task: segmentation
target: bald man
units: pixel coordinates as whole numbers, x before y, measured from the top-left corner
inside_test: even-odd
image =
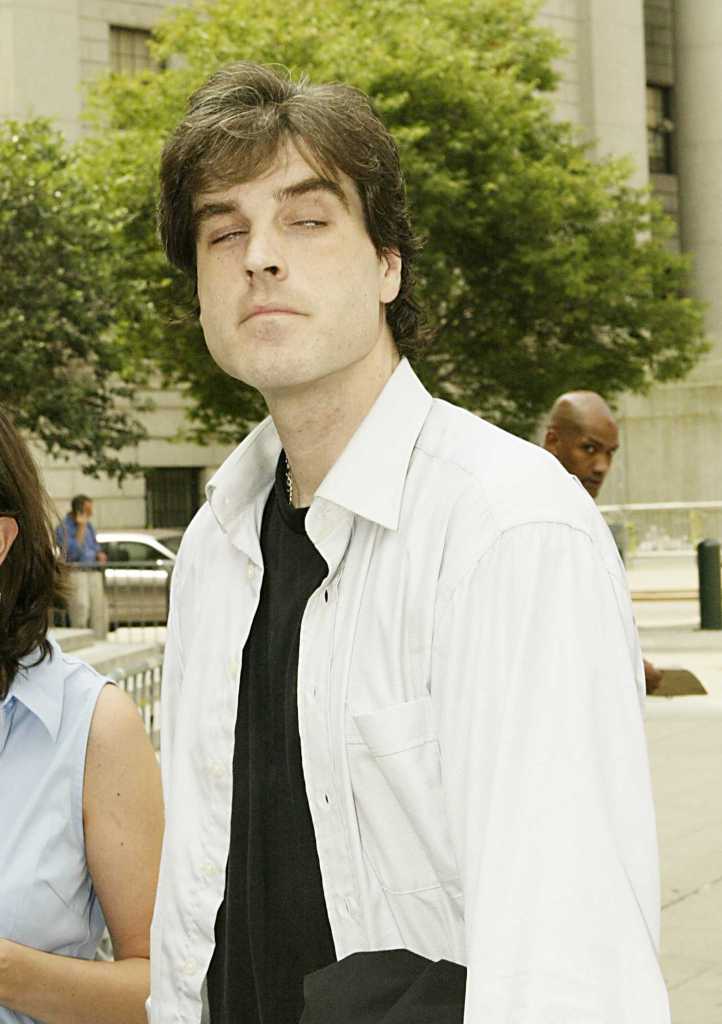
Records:
[[[601,396],[591,391],[572,391],[559,397],[552,408],[544,442],[545,449],[555,455],[569,473],[577,477],[588,492],[595,500],[611,466],[614,455],[619,448],[618,429],[610,408]]]
[[[555,456],[569,473],[577,477],[593,499],[597,497],[619,445],[618,428],[610,408],[600,395],[592,391],[579,390],[566,393],[560,396],[553,405],[544,439],[544,448]],[[663,673],[650,662],[643,660],[647,694],[654,692],[658,688]]]

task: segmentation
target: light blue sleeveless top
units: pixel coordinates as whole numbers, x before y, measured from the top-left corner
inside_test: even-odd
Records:
[[[92,959],[105,926],[102,914],[86,864],[83,822],[83,786],[86,749],[91,720],[99,693],[107,682],[83,662],[63,654],[53,640],[53,658],[27,669],[33,657],[26,658],[0,708],[0,936],[47,952]],[[30,1024],[31,1018],[0,1007],[0,1024]]]

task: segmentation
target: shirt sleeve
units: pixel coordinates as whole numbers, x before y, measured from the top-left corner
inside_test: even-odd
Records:
[[[160,715],[161,719],[160,762],[163,788],[166,805],[168,804],[168,793],[172,776],[173,746],[177,712],[183,680],[183,660],[180,623],[181,615],[181,570],[177,561],[171,579],[169,613],[167,627],[163,666],[163,685]]]
[[[156,995],[164,989],[163,971],[167,969],[165,933],[168,926],[168,904],[176,909],[167,862],[174,857],[173,836],[168,815],[171,807],[169,796],[173,774],[173,759],[177,714],[183,681],[183,663],[180,622],[181,616],[181,571],[176,561],[170,585],[170,601],[162,675],[162,693],[160,705],[160,761],[163,793],[166,811],[166,826],[164,836],[159,879],[151,928],[151,992],[145,1004],[148,1024],[158,1024],[161,1019],[161,1007]]]
[[[658,961],[659,889],[656,833],[640,697],[643,681],[641,657],[623,572],[616,553],[583,531],[561,523],[531,523],[504,532],[453,591],[437,615],[431,692],[437,710],[445,796],[464,894],[468,975],[465,1022],[473,1024],[669,1024],[668,1001]]]

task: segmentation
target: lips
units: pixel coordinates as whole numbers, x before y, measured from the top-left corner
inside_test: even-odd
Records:
[[[244,319],[244,321],[263,316],[292,315],[300,315],[297,310],[279,305],[270,305],[266,306],[254,306]]]

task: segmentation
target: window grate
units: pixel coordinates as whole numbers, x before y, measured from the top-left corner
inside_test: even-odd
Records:
[[[157,70],[157,65],[150,53],[149,44],[151,36],[151,31],[145,29],[110,26],[110,67],[113,72],[134,74],[144,70]]]
[[[146,519],[148,527],[186,527],[201,504],[201,471],[199,467],[183,468],[155,468],[146,472]]]

